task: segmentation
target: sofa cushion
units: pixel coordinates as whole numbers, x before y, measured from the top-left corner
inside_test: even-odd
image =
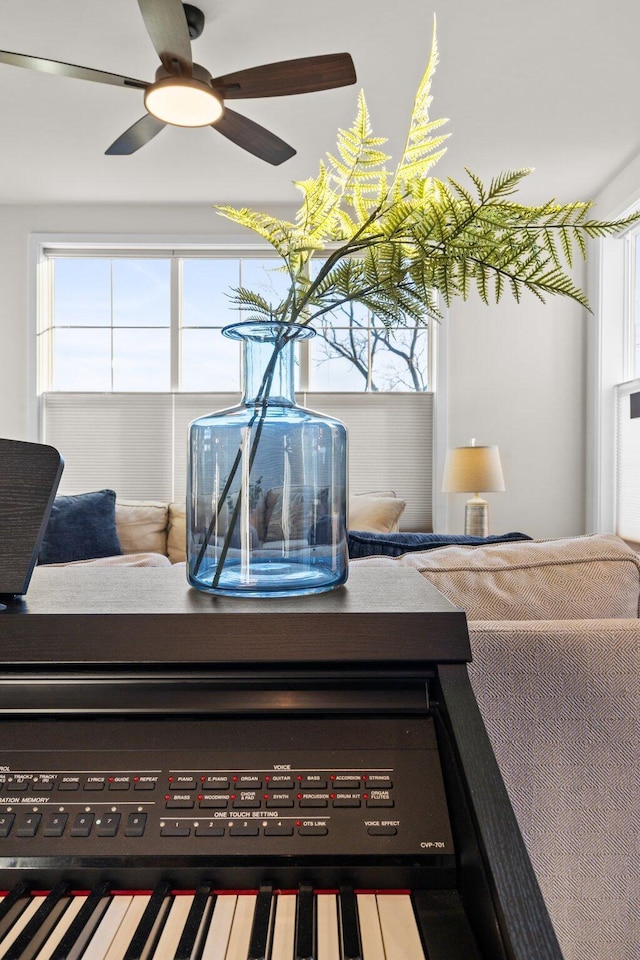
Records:
[[[168,514],[169,518],[167,540],[167,554],[172,564],[186,561],[186,507],[184,502],[171,502],[169,506]]]
[[[462,534],[442,534],[411,532],[378,533],[351,529],[348,533],[349,558],[353,559],[377,555],[396,557],[408,552],[423,551],[451,545],[479,545],[532,539],[528,535],[516,532],[499,535],[492,535],[485,538],[469,536]]]
[[[117,500],[115,511],[116,527],[123,554],[151,553],[167,554],[168,505],[159,501]]]
[[[399,519],[406,506],[406,501],[390,493],[389,495],[379,494],[349,495],[348,527],[353,530],[386,533],[398,530]]]
[[[415,568],[452,602],[466,611],[469,620],[561,620],[607,618],[637,618],[640,589],[640,557],[615,535],[594,535],[565,539],[498,544],[483,546],[451,546],[435,550],[407,553],[398,558],[370,557],[355,562],[370,564],[398,564]]]
[[[113,490],[107,489],[83,494],[60,496],[55,498],[39,555],[39,564],[62,563],[120,555],[122,551],[115,524],[115,509],[116,495]]]

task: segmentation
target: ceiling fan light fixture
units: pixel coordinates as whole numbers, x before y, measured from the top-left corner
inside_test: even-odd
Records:
[[[223,113],[222,101],[209,84],[194,77],[165,77],[158,80],[147,88],[144,99],[146,110],[162,122],[185,127],[199,127],[209,125],[220,119]]]

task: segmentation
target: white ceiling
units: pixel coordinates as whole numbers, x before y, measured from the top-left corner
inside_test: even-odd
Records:
[[[106,157],[103,150],[145,112],[140,91],[42,74],[0,64],[0,203],[108,202],[231,203],[260,204],[298,200],[292,181],[314,175],[320,158],[334,147],[336,130],[354,119],[358,89],[364,89],[376,133],[387,138],[394,158],[401,149],[415,89],[428,59],[433,13],[437,14],[441,60],[433,88],[432,117],[449,116],[449,151],[436,173],[461,177],[465,165],[487,178],[505,168],[532,166],[537,169],[523,195],[526,200],[589,198],[640,151],[638,46],[640,5],[629,0],[460,0],[325,0],[315,4],[292,0],[200,0],[207,19],[203,36],[193,43],[194,58],[216,75],[267,62],[345,50],[353,56],[358,77],[357,86],[297,97],[238,102],[232,105],[298,148],[297,156],[278,168],[259,161],[208,128],[193,130],[168,128],[132,157]],[[0,48],[91,67],[152,81],[158,61],[143,24],[136,0],[2,0],[0,7]]]

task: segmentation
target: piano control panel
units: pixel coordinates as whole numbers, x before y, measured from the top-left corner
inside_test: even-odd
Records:
[[[330,856],[375,856],[381,853],[422,858],[453,853],[453,847],[439,760],[430,718],[390,719],[395,729],[376,739],[379,722],[363,726],[363,746],[353,748],[353,731],[346,736],[347,747],[340,746],[339,726],[315,721],[315,743],[297,744],[276,725],[261,726],[257,720],[236,727],[236,741],[226,744],[216,736],[216,722],[198,725],[199,741],[191,744],[174,733],[168,740],[181,739],[182,746],[144,743],[144,729],[137,744],[135,722],[125,744],[107,750],[101,742],[93,749],[39,750],[8,750],[0,747],[0,857],[53,856],[163,855],[167,854],[275,856],[318,854]],[[252,748],[252,729],[259,748]]]

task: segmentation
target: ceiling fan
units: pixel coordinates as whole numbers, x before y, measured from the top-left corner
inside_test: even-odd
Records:
[[[228,139],[257,157],[276,166],[296,154],[295,149],[268,130],[226,106],[226,100],[294,95],[330,89],[355,83],[356,75],[351,55],[344,53],[323,55],[276,62],[216,77],[192,59],[191,40],[200,36],[204,26],[204,16],[201,10],[180,0],[138,0],[145,26],[161,61],[154,82],[150,83],[90,68],[8,51],[0,51],[0,62],[43,72],[143,90],[147,113],[122,134],[106,151],[106,155],[129,155],[141,148],[168,124],[191,127],[210,125]]]

